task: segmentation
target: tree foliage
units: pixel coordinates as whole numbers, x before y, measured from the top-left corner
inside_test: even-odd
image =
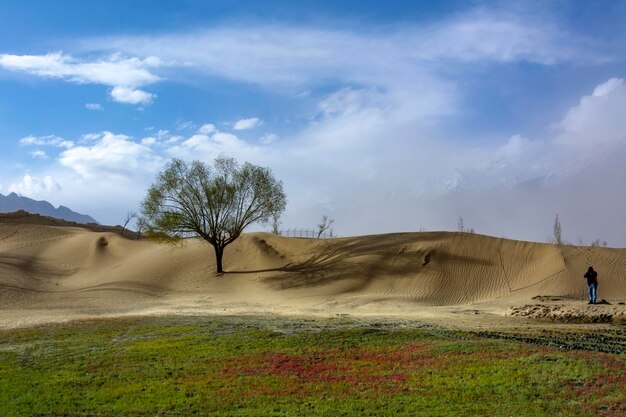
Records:
[[[219,157],[214,162],[213,167],[198,161],[187,163],[179,159],[173,159],[159,175],[149,189],[142,203],[142,212],[147,231],[153,236],[161,236],[163,240],[170,242],[185,238],[199,236],[214,246],[217,265],[217,273],[223,273],[222,258],[225,247],[237,239],[246,227],[253,223],[266,223],[284,211],[286,206],[286,199],[281,182],[276,179],[268,168],[259,167],[247,162],[240,166],[233,158]]]

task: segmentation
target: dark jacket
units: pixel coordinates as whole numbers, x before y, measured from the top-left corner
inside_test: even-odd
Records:
[[[585,274],[584,276],[587,280],[588,285],[595,284],[597,285],[598,281],[597,282],[597,277],[598,275],[596,271],[590,268]]]

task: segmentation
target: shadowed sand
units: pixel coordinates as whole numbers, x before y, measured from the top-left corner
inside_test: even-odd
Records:
[[[623,322],[626,312],[622,301],[626,299],[626,250],[553,245],[501,239],[474,234],[441,232],[392,234],[325,240],[285,238],[265,233],[246,234],[225,250],[225,275],[215,276],[213,248],[201,240],[190,240],[179,246],[167,246],[148,241],[129,240],[110,232],[96,232],[80,228],[25,224],[0,224],[0,328],[14,327],[95,317],[146,314],[281,314],[308,315],[347,314],[358,316],[381,315],[448,320],[461,318],[468,323],[479,323],[482,317],[511,320],[516,316],[576,322]],[[590,306],[586,305],[586,283],[582,276],[589,264],[599,272],[600,285],[597,299],[606,299],[610,304]]]

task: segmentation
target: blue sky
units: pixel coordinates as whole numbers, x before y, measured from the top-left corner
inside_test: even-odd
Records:
[[[623,183],[626,173],[626,5],[625,1],[431,2],[308,1],[304,2],[182,1],[24,1],[0,3],[0,193],[13,192],[73,208],[108,224],[120,223],[127,211],[137,209],[148,185],[171,156],[210,162],[222,154],[270,167],[284,183],[289,201],[283,227],[314,228],[324,214],[335,218],[335,231],[341,235],[423,230],[455,230],[459,216],[479,233],[541,241],[549,239],[555,214],[559,212],[565,238],[573,243],[602,239],[615,246],[626,246],[626,194]]]

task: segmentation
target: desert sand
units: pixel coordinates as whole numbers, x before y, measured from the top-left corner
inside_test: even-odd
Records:
[[[77,227],[53,226],[38,224],[0,223],[0,328],[10,328],[89,318],[153,314],[256,314],[382,316],[421,319],[476,327],[500,325],[521,320],[537,319],[558,322],[583,323],[587,322],[622,323],[626,322],[626,249],[597,248],[524,242],[467,233],[435,232],[389,234],[324,240],[287,238],[265,233],[247,233],[226,249],[224,260],[225,274],[216,277],[213,248],[203,240],[190,239],[175,247],[146,240],[131,240],[112,232],[99,232]],[[598,300],[605,299],[607,304],[586,305],[586,282],[582,277],[589,264],[599,272]]]

